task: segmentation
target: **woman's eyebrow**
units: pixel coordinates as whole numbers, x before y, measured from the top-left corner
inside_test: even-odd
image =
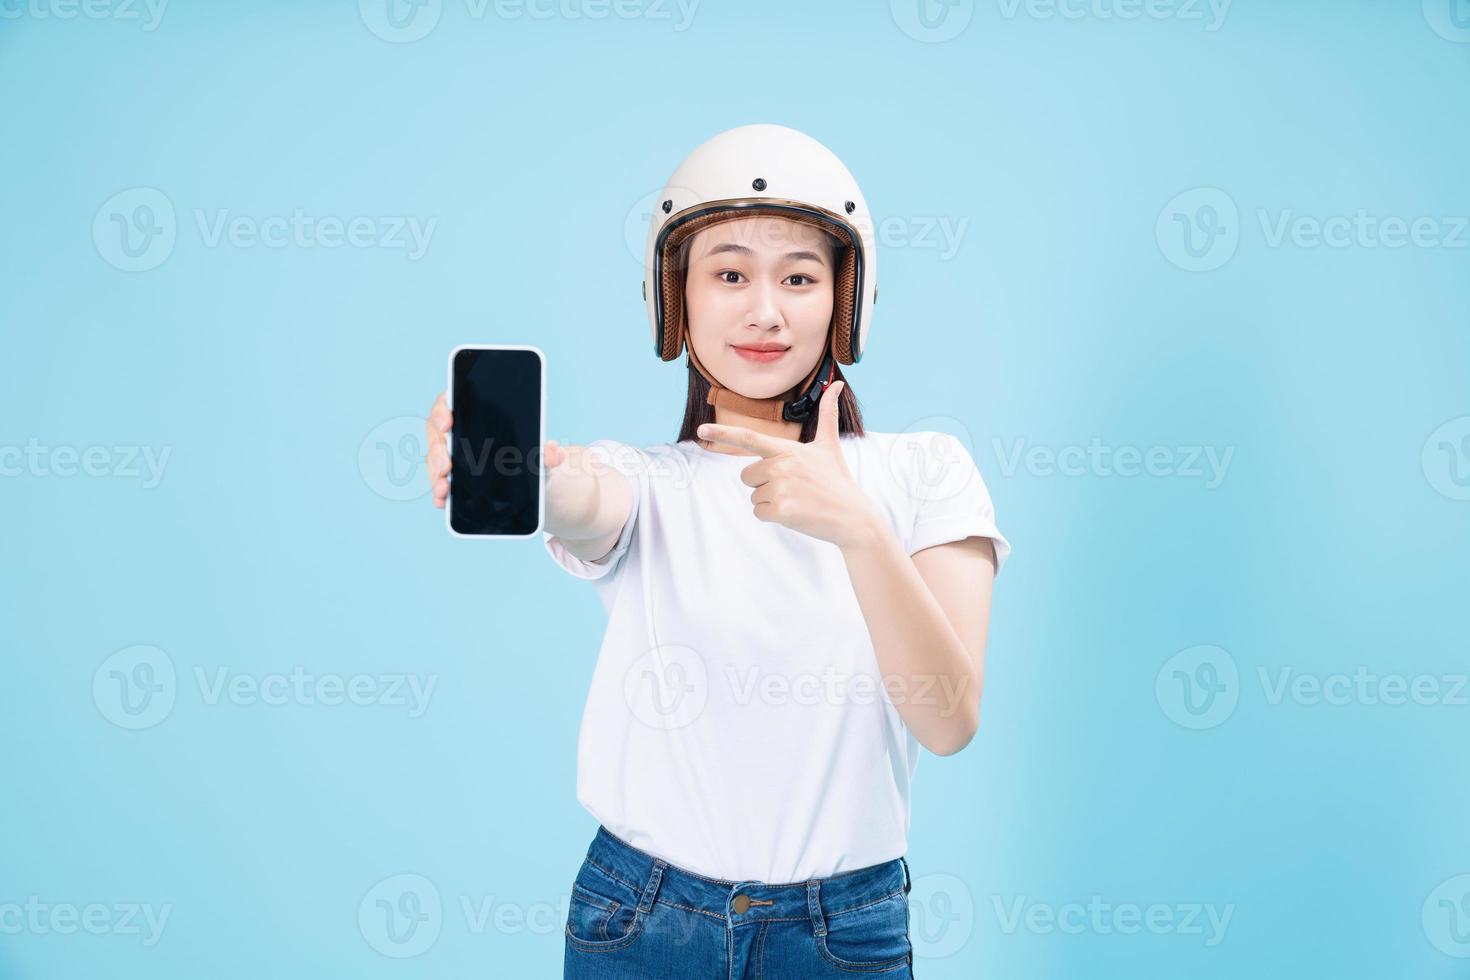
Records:
[[[705,256],[710,257],[725,252],[733,252],[744,255],[754,254],[749,247],[735,243],[727,242],[714,246]],[[788,253],[782,258],[787,261],[806,260],[821,262],[823,258],[818,253],[802,250]]]

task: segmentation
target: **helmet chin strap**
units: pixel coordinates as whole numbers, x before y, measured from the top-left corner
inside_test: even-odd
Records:
[[[706,401],[710,406],[727,409],[748,417],[776,421],[803,422],[815,409],[824,391],[832,382],[835,370],[829,344],[822,357],[803,381],[782,395],[758,399],[749,398],[723,386],[703,367],[686,336],[685,344],[688,360],[710,385]]]

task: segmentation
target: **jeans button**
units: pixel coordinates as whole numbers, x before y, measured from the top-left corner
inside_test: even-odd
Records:
[[[744,914],[748,909],[750,905],[750,900],[748,896],[744,894],[739,894],[733,898],[733,905],[734,911],[738,914]]]

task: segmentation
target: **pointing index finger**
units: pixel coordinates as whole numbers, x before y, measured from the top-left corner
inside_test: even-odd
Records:
[[[698,434],[707,439],[747,449],[767,458],[785,453],[792,441],[758,432],[747,428],[713,423],[705,423],[699,427]]]

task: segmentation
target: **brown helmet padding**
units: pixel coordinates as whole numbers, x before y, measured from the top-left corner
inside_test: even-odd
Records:
[[[854,364],[851,347],[857,296],[857,250],[851,234],[838,224],[814,216],[808,217],[787,210],[750,207],[716,212],[687,220],[670,231],[664,242],[659,287],[662,291],[661,360],[668,361],[676,359],[683,349],[686,329],[684,301],[684,270],[677,261],[680,247],[691,235],[711,225],[740,218],[767,215],[793,220],[819,228],[836,238],[842,247],[838,248],[831,341],[834,360],[843,365]]]

